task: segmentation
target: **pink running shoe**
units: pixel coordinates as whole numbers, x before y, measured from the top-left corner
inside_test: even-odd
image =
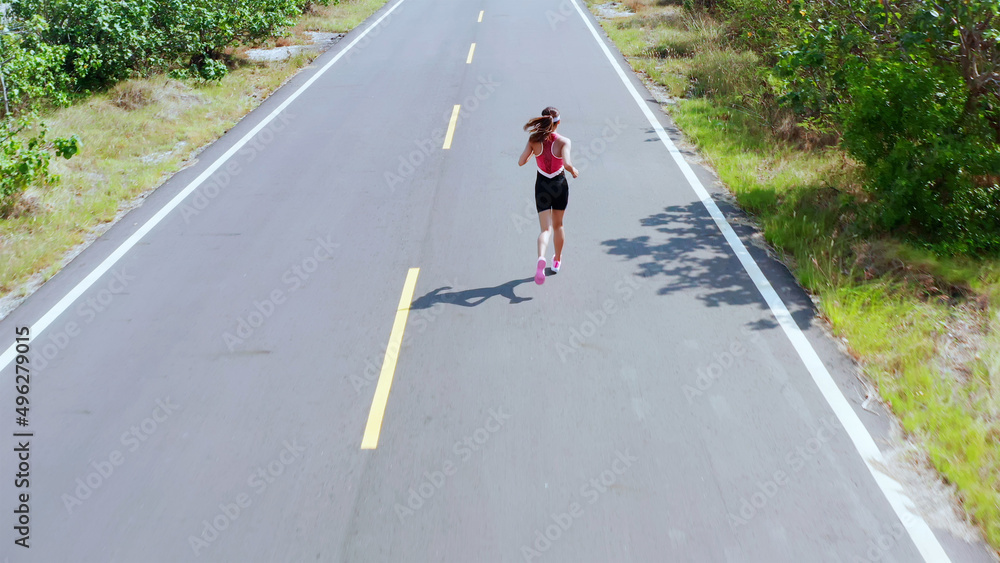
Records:
[[[546,260],[543,258],[539,258],[537,264],[535,279],[536,284],[540,285],[544,283],[545,279],[545,272]]]
[[[556,261],[558,260],[553,259],[553,263],[551,267],[551,268],[554,273],[558,273],[560,269],[561,265],[561,261]]]

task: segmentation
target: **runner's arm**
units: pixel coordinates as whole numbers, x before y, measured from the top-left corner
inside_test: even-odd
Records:
[[[563,160],[564,168],[570,172],[574,178],[578,178],[579,172],[572,164],[570,156],[571,140],[565,137],[562,137],[563,145],[561,149],[561,157]]]
[[[518,165],[521,166],[525,165],[530,157],[534,154],[533,152],[532,145],[530,139],[529,139],[524,150],[518,160]]]

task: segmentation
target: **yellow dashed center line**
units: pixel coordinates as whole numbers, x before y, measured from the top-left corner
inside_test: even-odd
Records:
[[[472,43],[467,57],[467,64],[471,64],[473,57],[476,45],[476,43]]]
[[[478,22],[482,22],[484,11],[480,11],[478,19]]]
[[[443,149],[450,149],[460,109],[460,105],[454,105],[453,111],[444,141]]]
[[[420,268],[409,268],[391,332],[380,375],[377,384],[373,401],[361,445],[361,449],[376,449],[389,394],[406,323]]]

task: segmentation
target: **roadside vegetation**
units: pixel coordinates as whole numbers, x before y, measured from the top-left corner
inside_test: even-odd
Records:
[[[283,61],[253,62],[244,55],[248,48],[311,43],[307,31],[348,32],[380,7],[385,0],[304,1],[300,0],[21,0],[13,2],[3,23],[0,50],[7,103],[0,108],[0,291],[30,293],[26,280],[43,281],[58,271],[69,251],[99,232],[141,195],[157,186],[207,145],[219,137],[318,54],[307,50]]]
[[[954,484],[964,508],[994,548],[1000,548],[1000,56],[1000,6],[993,0],[888,0],[853,2],[780,0],[633,0],[614,6],[633,15],[603,19],[603,27],[637,71],[673,97],[666,106],[689,140],[696,144],[817,303],[837,335],[844,338],[883,399],[947,482]]]

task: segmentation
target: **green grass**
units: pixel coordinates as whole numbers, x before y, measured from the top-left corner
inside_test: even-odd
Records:
[[[664,59],[645,57],[634,57],[629,60],[634,70],[647,74],[654,81],[664,86],[671,96],[677,98],[683,97],[690,88],[690,82],[687,75],[687,62],[682,59]]]
[[[682,29],[675,29],[667,27],[658,27],[654,32],[650,38],[653,44],[653,51],[660,57],[684,57],[694,55],[696,51],[703,41],[703,39],[699,34]]]
[[[634,27],[605,26],[605,30],[625,57],[631,57],[638,56],[644,54],[648,47],[646,32],[642,28]]]
[[[680,18],[672,10],[645,3],[632,18],[604,22],[604,27],[634,67],[678,97],[691,95],[672,107],[674,121],[707,158],[743,208],[756,217],[768,242],[777,248],[800,282],[818,298],[819,308],[837,335],[845,338],[871,380],[910,436],[924,447],[943,478],[956,486],[962,504],[993,548],[1000,548],[1000,269],[1000,260],[939,256],[873,229],[861,170],[841,150],[769,111],[760,101],[767,84],[756,55],[727,49],[718,26],[706,19]],[[663,38],[683,38],[683,49],[656,57],[648,56],[664,43]]]
[[[755,85],[760,79],[758,71],[760,61],[756,54],[749,52],[738,52],[726,49],[712,49],[700,49],[691,62],[689,75],[695,86],[694,90],[697,95],[728,98],[737,97],[754,89]]]
[[[356,0],[352,1],[342,1],[338,4],[327,6],[314,6],[311,12],[302,16],[294,29],[305,31],[316,31],[342,33],[349,31],[359,25],[372,14],[385,4],[386,0]]]
[[[867,374],[874,379],[883,397],[900,418],[904,428],[927,446],[931,461],[948,480],[956,485],[965,508],[982,527],[988,540],[995,548],[1000,534],[1000,509],[997,504],[1000,487],[1000,456],[998,451],[1000,398],[1000,342],[995,323],[991,330],[992,342],[983,347],[985,357],[972,363],[970,377],[949,375],[938,369],[940,332],[947,327],[955,314],[948,305],[922,303],[906,288],[895,288],[881,284],[836,287],[826,293],[824,311],[838,331],[849,338],[852,347],[868,364]]]
[[[58,271],[67,252],[87,239],[100,225],[110,223],[131,200],[160,184],[185,164],[199,149],[217,139],[315,56],[303,54],[286,61],[263,64],[243,63],[218,83],[179,82],[162,76],[127,81],[104,93],[94,95],[68,108],[57,109],[43,116],[53,136],[77,134],[82,141],[81,152],[71,160],[53,159],[52,171],[62,177],[59,183],[26,191],[16,216],[0,221],[0,288],[5,293],[31,291],[24,283],[36,273],[46,280]],[[385,0],[358,0],[316,9],[302,18],[291,32],[299,38],[305,30],[347,31],[381,7]]]

